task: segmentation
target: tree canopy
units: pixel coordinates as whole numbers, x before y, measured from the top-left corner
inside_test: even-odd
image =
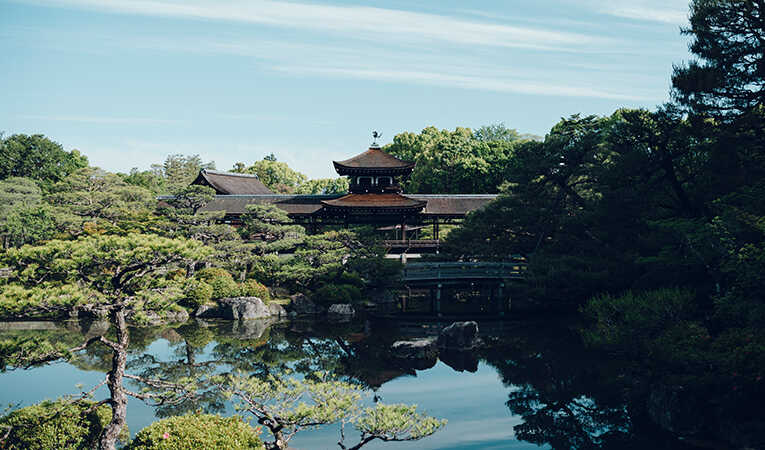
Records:
[[[0,180],[12,177],[27,177],[38,181],[44,189],[56,182],[61,180],[69,174],[76,170],[87,166],[88,162],[86,157],[80,154],[78,150],[67,151],[58,143],[51,140],[40,134],[33,135],[17,134],[5,137],[0,134]]]

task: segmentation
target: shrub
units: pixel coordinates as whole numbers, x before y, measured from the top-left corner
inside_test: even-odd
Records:
[[[215,267],[211,267],[198,270],[194,276],[196,279],[210,283],[214,280],[220,278],[224,278],[233,279],[232,275],[224,269]]]
[[[14,411],[0,419],[0,432],[4,433],[10,427],[10,431],[5,442],[0,443],[3,449],[13,449],[44,450],[53,449],[82,450],[94,448],[102,431],[111,419],[111,410],[106,404],[88,412],[95,402],[87,401],[69,403],[63,400],[47,401]],[[120,438],[125,441],[127,434],[126,426]]]
[[[271,300],[269,291],[267,287],[261,283],[255,280],[248,280],[240,285],[241,294],[245,296],[251,296],[259,298],[265,302],[269,302]]]
[[[212,298],[216,299],[232,297],[237,297],[241,295],[240,285],[230,278],[220,277],[222,278],[216,278],[209,282],[212,289]]]
[[[242,294],[240,287],[233,279],[232,275],[224,269],[218,268],[206,268],[199,271],[195,276],[196,279],[208,283],[212,288],[211,299],[217,299],[231,297],[236,297]]]
[[[155,422],[140,431],[126,450],[176,450],[209,449],[228,449],[232,450],[247,449],[260,449],[264,448],[257,431],[238,417],[221,417],[216,415],[201,414],[172,417]]]
[[[620,352],[626,352],[642,357],[649,356],[657,351],[664,335],[676,325],[692,319],[695,314],[694,294],[691,290],[676,289],[661,289],[637,293],[629,291],[620,296],[601,295],[594,298],[581,308],[582,313],[592,321],[592,326],[582,332],[585,342],[590,345]]]
[[[191,279],[187,281],[184,287],[185,298],[188,305],[195,308],[208,303],[211,301],[213,292],[213,287],[205,281]]]
[[[316,290],[314,297],[318,303],[326,305],[341,303],[354,303],[359,302],[362,298],[361,290],[356,286],[345,284],[328,284]]]

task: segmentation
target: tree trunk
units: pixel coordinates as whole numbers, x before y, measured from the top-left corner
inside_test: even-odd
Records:
[[[129,337],[125,319],[125,307],[121,304],[113,313],[113,323],[116,328],[117,341],[112,348],[113,352],[112,369],[107,376],[107,385],[111,393],[110,401],[112,412],[112,419],[103,432],[99,444],[99,450],[115,450],[118,437],[126,424],[127,404],[127,396],[123,384],[123,379],[125,372]]]

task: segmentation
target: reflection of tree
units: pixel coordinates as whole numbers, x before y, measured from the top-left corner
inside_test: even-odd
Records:
[[[677,448],[678,443],[654,429],[642,419],[641,412],[644,408],[645,398],[640,396],[624,366],[615,361],[604,360],[603,356],[587,352],[580,346],[577,337],[572,333],[558,329],[536,327],[522,332],[524,338],[484,352],[485,361],[497,369],[504,384],[511,388],[506,404],[512,413],[519,415],[524,421],[513,429],[519,439],[540,445],[547,444],[557,449],[637,448]]]
[[[142,378],[161,380],[175,384],[186,385],[193,383],[197,389],[196,395],[187,397],[178,402],[157,405],[155,414],[159,417],[167,417],[179,415],[201,409],[209,413],[219,413],[225,410],[224,400],[218,389],[210,386],[202,381],[215,374],[222,361],[200,357],[204,349],[215,337],[213,331],[193,323],[181,325],[175,330],[180,338],[178,343],[172,344],[173,356],[180,358],[164,361],[151,354],[142,354],[128,362],[128,369],[140,371],[138,376]]]

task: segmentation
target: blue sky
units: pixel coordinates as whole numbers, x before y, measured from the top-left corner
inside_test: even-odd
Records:
[[[172,153],[200,154],[204,160],[214,160],[219,169],[228,169],[237,161],[250,163],[270,153],[312,177],[333,176],[330,160],[347,158],[367,148],[373,128],[382,131],[384,143],[401,131],[419,131],[430,124],[439,128],[472,127],[501,122],[524,133],[543,135],[562,117],[577,113],[606,115],[623,106],[652,108],[668,100],[672,64],[688,60],[687,42],[678,29],[687,22],[687,0],[607,0],[389,1],[385,2],[236,0],[0,0],[0,88],[0,130],[10,133],[43,133],[67,147],[83,150],[93,165],[116,171],[148,167]]]

